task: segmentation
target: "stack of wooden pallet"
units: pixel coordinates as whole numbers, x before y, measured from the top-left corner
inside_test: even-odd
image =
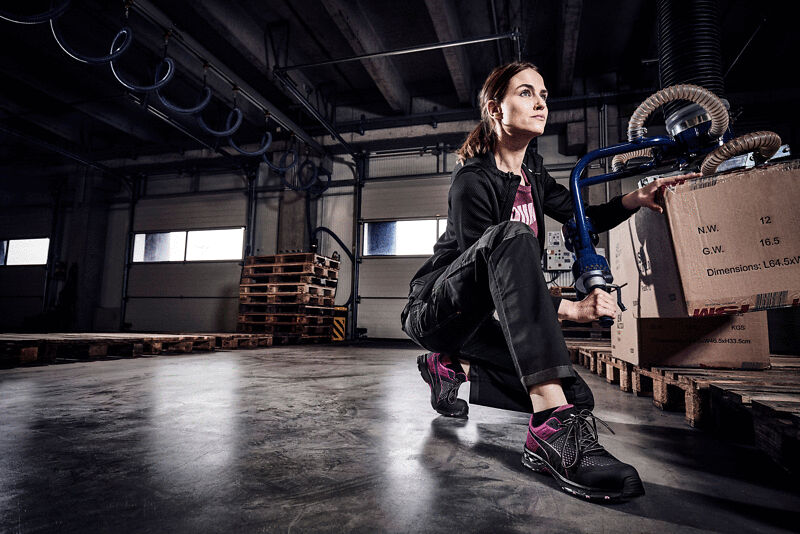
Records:
[[[608,383],[618,383],[621,390],[640,396],[652,396],[654,405],[663,410],[684,411],[686,422],[692,426],[713,428],[718,434],[756,445],[791,473],[800,474],[800,463],[797,453],[800,448],[800,358],[771,356],[771,369],[763,370],[733,370],[704,368],[640,367],[612,357],[610,340],[569,340],[565,341],[573,362],[586,368],[591,372],[605,377]]]
[[[334,310],[334,299],[338,277],[339,261],[312,253],[290,253],[267,256],[254,256],[246,258],[240,286],[240,309],[238,327],[239,332],[272,334],[274,343],[327,342],[331,341]]]

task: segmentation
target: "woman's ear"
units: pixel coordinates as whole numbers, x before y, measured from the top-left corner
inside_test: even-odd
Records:
[[[496,100],[489,100],[487,103],[487,109],[489,116],[493,119],[498,120],[502,120],[502,112],[501,108],[499,104]]]

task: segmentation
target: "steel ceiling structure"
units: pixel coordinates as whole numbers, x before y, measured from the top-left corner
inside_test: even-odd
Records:
[[[571,110],[605,102],[632,107],[658,85],[655,4],[644,0],[601,1],[563,0],[410,0],[405,2],[328,0],[200,0],[112,2],[74,0],[57,22],[64,39],[74,48],[95,55],[105,54],[122,24],[131,27],[134,38],[129,50],[114,64],[129,79],[151,84],[165,54],[174,60],[176,75],[162,91],[172,102],[193,103],[206,85],[214,97],[202,117],[215,128],[222,128],[234,102],[243,112],[243,125],[235,135],[237,144],[257,146],[264,133],[266,111],[276,140],[286,140],[291,131],[315,152],[346,152],[387,148],[386,142],[375,142],[366,131],[391,128],[411,128],[402,146],[429,146],[433,143],[457,144],[464,132],[444,132],[439,125],[478,118],[474,105],[481,81],[495,65],[521,57],[539,65],[552,94],[551,110]],[[152,94],[128,90],[117,82],[107,66],[88,65],[71,59],[58,48],[48,24],[22,25],[0,20],[0,45],[4,51],[0,67],[0,173],[10,176],[34,162],[37,168],[59,165],[66,158],[103,165],[116,160],[132,166],[137,159],[200,152],[229,166],[245,165],[247,159],[199,128],[195,117],[171,113]],[[783,106],[798,96],[786,71],[786,60],[800,49],[797,35],[781,1],[720,0],[720,22],[726,89],[740,127],[781,120],[787,123],[798,113]],[[4,11],[27,14],[49,10],[49,0],[4,2]],[[486,36],[509,36],[517,27],[521,32],[518,39],[495,39],[448,47],[433,46],[415,53],[375,54],[444,43],[462,43]],[[347,151],[320,142],[320,138],[350,132]],[[559,133],[569,120],[554,114],[547,129]],[[797,131],[782,132],[790,143]],[[315,108],[311,112],[298,101],[305,100]]]

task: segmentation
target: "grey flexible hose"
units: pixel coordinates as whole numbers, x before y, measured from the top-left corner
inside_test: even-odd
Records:
[[[651,148],[645,148],[614,156],[612,160],[612,170],[616,172],[620,171],[628,160],[639,157],[652,157],[653,153]]]
[[[710,91],[700,86],[689,84],[681,84],[665,88],[655,93],[642,102],[630,118],[628,126],[628,140],[633,141],[645,136],[646,130],[643,125],[655,109],[669,102],[677,100],[687,100],[695,103],[702,107],[710,115],[712,123],[708,134],[713,137],[719,137],[727,130],[729,122],[728,112],[721,100]]]
[[[703,161],[701,167],[701,172],[703,176],[714,174],[721,163],[733,157],[754,151],[758,151],[759,155],[766,159],[771,158],[781,146],[781,139],[776,133],[768,131],[757,131],[740,136],[729,141],[708,154]]]

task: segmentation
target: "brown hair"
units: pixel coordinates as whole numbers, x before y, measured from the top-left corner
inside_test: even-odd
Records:
[[[481,114],[481,120],[469,135],[457,152],[458,160],[463,163],[467,159],[494,151],[497,138],[492,120],[488,111],[488,102],[494,100],[500,102],[504,97],[511,79],[517,74],[527,69],[531,69],[538,72],[538,68],[534,64],[527,62],[513,62],[494,68],[485,81],[479,95],[479,103]]]

